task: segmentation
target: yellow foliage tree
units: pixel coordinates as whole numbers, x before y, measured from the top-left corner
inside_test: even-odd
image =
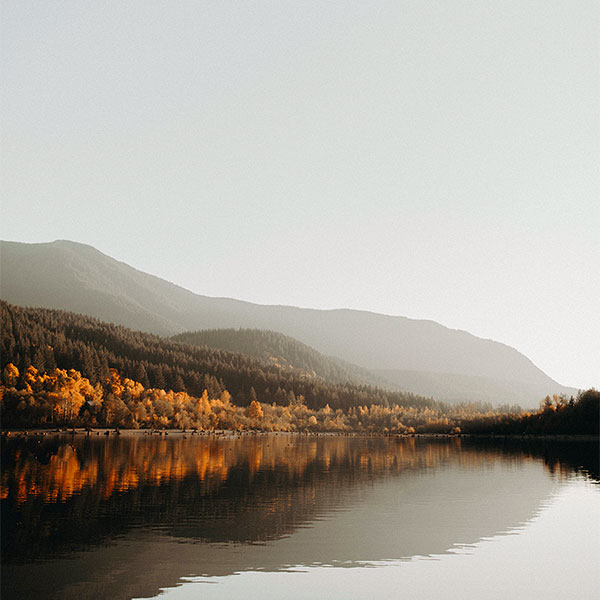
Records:
[[[246,414],[249,418],[258,419],[262,419],[264,415],[262,407],[259,402],[254,400],[250,404],[246,409]]]
[[[18,369],[13,363],[8,363],[4,370],[4,381],[7,387],[14,387],[20,374]]]

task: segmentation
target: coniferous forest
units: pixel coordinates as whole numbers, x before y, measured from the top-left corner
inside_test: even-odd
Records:
[[[291,431],[360,431],[404,434],[423,433],[462,433],[505,434],[568,433],[598,434],[599,392],[589,389],[577,398],[558,396],[544,399],[539,411],[525,413],[518,407],[504,406],[496,409],[484,404],[449,405],[412,394],[341,381],[346,368],[326,363],[325,371],[307,346],[293,360],[303,368],[198,344],[203,337],[191,338],[195,345],[172,339],[134,331],[77,314],[57,310],[21,308],[2,302],[2,427],[86,426],[221,429],[253,429]],[[269,346],[290,344],[294,341],[269,331],[263,336]],[[231,339],[232,331],[216,334],[221,339]],[[242,332],[247,344],[249,334],[255,339],[257,332]]]

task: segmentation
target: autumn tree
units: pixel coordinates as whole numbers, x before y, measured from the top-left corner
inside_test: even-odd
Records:
[[[254,399],[246,409],[246,414],[249,418],[256,419],[262,419],[264,415],[263,410],[261,404]]]
[[[3,377],[6,387],[15,387],[17,383],[19,376],[19,371],[17,367],[12,363],[8,363],[4,370]]]

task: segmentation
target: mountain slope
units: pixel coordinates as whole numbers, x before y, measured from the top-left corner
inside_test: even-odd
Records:
[[[320,310],[281,306],[268,306],[224,298],[214,298],[195,294],[169,282],[142,272],[109,257],[89,246],[66,241],[43,244],[2,243],[0,247],[1,273],[0,295],[5,300],[20,305],[58,308],[83,313],[132,328],[165,335],[191,330],[222,328],[256,328],[278,331],[310,346],[327,355],[334,356],[369,369],[418,372],[426,380],[434,373],[467,376],[452,396],[471,396],[475,393],[468,380],[472,377],[491,380],[489,389],[494,402],[519,402],[526,406],[535,404],[548,393],[573,392],[555,382],[515,349],[500,343],[479,338],[464,331],[452,330],[434,322],[353,310]],[[516,390],[505,395],[494,391],[498,381],[507,382],[506,388]]]
[[[397,388],[410,392],[419,389],[421,394],[438,398],[443,398],[445,402],[455,403],[462,402],[480,402],[497,404],[500,397],[504,399],[503,404],[517,403],[527,407],[531,404],[529,398],[543,398],[539,394],[539,388],[536,383],[459,374],[411,371],[403,370],[374,370],[373,373],[380,376],[383,380],[395,384]],[[558,385],[557,390],[568,395],[576,395],[576,391]],[[539,405],[539,401],[533,405]]]
[[[274,331],[254,329],[215,329],[184,333],[173,336],[173,340],[193,345],[202,346],[240,353],[260,359],[268,364],[275,365],[282,369],[291,369],[312,377],[321,377],[329,382],[377,385],[391,384],[376,376],[368,370],[322,354],[293,338]]]

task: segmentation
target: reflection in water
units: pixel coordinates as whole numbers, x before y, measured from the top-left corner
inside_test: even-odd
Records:
[[[182,576],[216,576],[257,569],[278,571],[292,565],[325,565],[348,566],[443,553],[458,544],[470,544],[528,521],[558,486],[577,470],[598,477],[596,444],[491,444],[462,439],[410,439],[277,435],[235,438],[175,436],[157,438],[139,434],[117,438],[63,437],[2,440],[2,597],[44,597],[119,598],[156,595],[161,587],[176,585]]]
[[[162,591],[166,600],[241,598],[255,597],[264,600],[280,600],[283,594],[286,600],[303,600],[307,598],[326,598],[332,600],[387,598],[409,598],[413,600],[430,600],[436,598],[447,600],[504,600],[508,598],[556,600],[597,598],[600,587],[600,505],[598,492],[583,480],[577,479],[564,483],[531,521],[513,531],[513,535],[497,535],[468,546],[458,547],[447,553],[425,557],[417,556],[408,561],[380,561],[372,568],[336,569],[323,566],[301,566],[279,571],[243,571],[232,577],[202,577],[184,578],[183,584]]]

